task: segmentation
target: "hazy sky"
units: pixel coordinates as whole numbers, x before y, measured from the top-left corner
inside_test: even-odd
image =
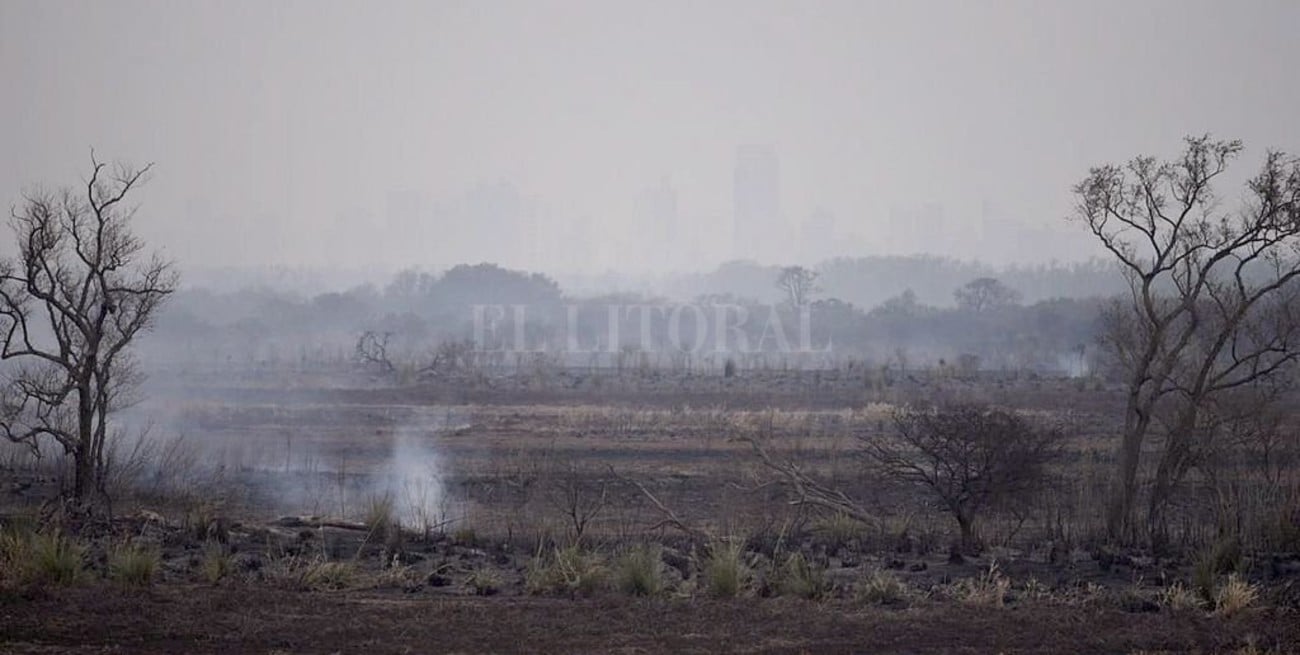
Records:
[[[0,193],[9,205],[27,184],[76,182],[84,175],[90,146],[104,157],[157,162],[140,217],[142,233],[188,266],[444,267],[456,260],[491,260],[561,270],[714,265],[731,252],[732,174],[737,145],[768,144],[779,157],[781,213],[792,235],[818,211],[833,217],[835,235],[820,247],[866,254],[929,250],[962,257],[1029,261],[1091,254],[1086,237],[1061,219],[1071,208],[1069,189],[1092,165],[1141,153],[1174,154],[1182,134],[1208,132],[1246,140],[1250,168],[1267,145],[1300,152],[1299,2],[752,2],[219,2],[0,2]],[[648,189],[671,187],[680,224],[660,237],[645,210]],[[468,222],[501,213],[526,215],[531,229]],[[982,232],[985,218],[1003,222],[1002,232]]]

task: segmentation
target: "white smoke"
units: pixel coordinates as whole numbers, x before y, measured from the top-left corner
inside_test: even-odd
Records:
[[[447,521],[447,508],[442,463],[432,443],[436,430],[402,427],[394,433],[391,446],[391,455],[384,469],[376,477],[379,488],[375,491],[391,500],[396,517],[404,526],[426,532]]]

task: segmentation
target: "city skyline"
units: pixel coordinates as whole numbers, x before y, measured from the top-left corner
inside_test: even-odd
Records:
[[[1212,2],[1109,4],[831,2],[806,5],[760,2],[583,4],[563,1],[496,5],[394,2],[378,12],[350,2],[188,4],[0,3],[0,73],[14,91],[0,112],[0,192],[12,205],[30,185],[77,183],[87,172],[91,147],[104,159],[156,163],[137,216],[142,236],[188,267],[442,268],[465,260],[553,272],[705,270],[738,256],[773,263],[807,263],[824,256],[929,253],[998,264],[1085,259],[1097,252],[1086,232],[1064,220],[1074,210],[1071,189],[1093,167],[1142,154],[1171,157],[1188,134],[1243,139],[1247,148],[1230,184],[1238,184],[1268,148],[1300,151],[1300,127],[1285,118],[1300,101],[1285,63],[1295,58],[1295,5],[1260,1],[1237,10]],[[776,246],[735,248],[735,155],[745,144],[765,144],[779,159],[779,214],[767,219]],[[644,196],[667,179],[674,198],[672,241],[648,218]]]

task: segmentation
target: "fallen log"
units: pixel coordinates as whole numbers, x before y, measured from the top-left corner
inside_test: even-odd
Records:
[[[365,532],[369,532],[372,527],[360,522],[312,516],[286,516],[273,521],[271,525],[288,528],[320,528],[324,527]]]

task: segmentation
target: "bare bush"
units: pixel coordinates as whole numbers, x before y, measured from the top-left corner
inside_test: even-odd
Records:
[[[390,375],[397,373],[397,368],[390,355],[389,348],[393,333],[387,332],[379,333],[372,331],[365,331],[359,336],[354,349],[354,358],[359,365]]]
[[[896,410],[892,416],[894,430],[879,437],[863,439],[866,454],[884,476],[925,489],[935,497],[958,523],[963,546],[974,547],[976,540],[976,520],[982,512],[1021,501],[1037,490],[1044,482],[1046,466],[1055,454],[1059,436],[1056,431],[1040,429],[1024,418],[1010,411],[977,404],[961,404],[942,407],[907,406]]]
[[[609,505],[609,478],[580,466],[573,457],[553,453],[548,456],[540,476],[543,494],[550,507],[563,516],[570,529],[575,543],[581,542],[592,522],[599,518]]]

